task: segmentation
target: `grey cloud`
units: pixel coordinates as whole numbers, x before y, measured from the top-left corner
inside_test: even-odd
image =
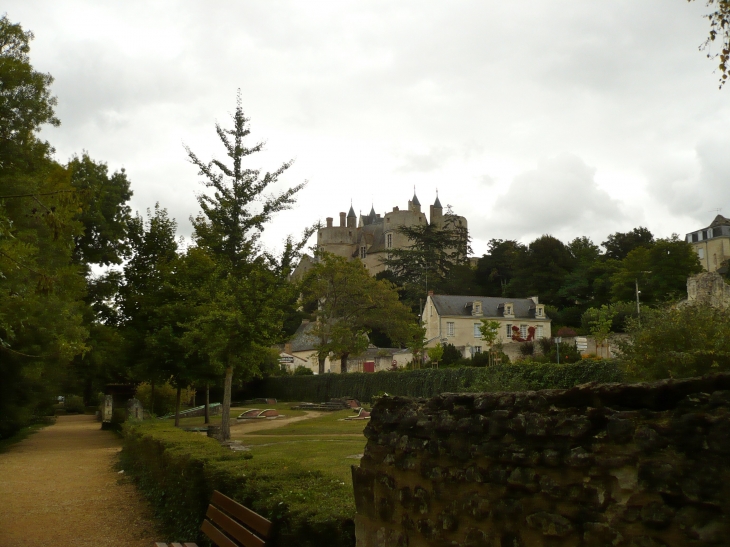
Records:
[[[435,147],[425,154],[407,153],[402,154],[403,163],[394,170],[399,173],[422,172],[429,172],[439,170],[455,155],[455,151],[448,147]]]
[[[507,192],[497,198],[490,214],[476,222],[470,221],[470,226],[488,238],[530,239],[548,233],[560,238],[569,239],[584,235],[599,237],[627,221],[626,215],[622,211],[619,203],[598,187],[595,181],[595,170],[575,155],[566,154],[543,162],[536,169],[520,174],[514,179]]]

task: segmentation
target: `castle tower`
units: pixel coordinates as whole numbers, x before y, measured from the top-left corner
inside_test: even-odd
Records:
[[[441,225],[443,218],[443,209],[437,193],[436,199],[433,205],[430,206],[430,223],[433,225]]]
[[[352,204],[347,215],[347,227],[350,228],[356,228],[357,226],[357,217],[352,206]]]
[[[414,190],[414,194],[412,200],[409,200],[408,205],[408,210],[412,212],[419,213],[421,212],[421,205],[419,201],[415,192],[415,187]]]

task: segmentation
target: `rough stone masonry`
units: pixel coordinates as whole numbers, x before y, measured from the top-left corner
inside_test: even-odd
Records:
[[[569,389],[514,393],[446,394],[430,399],[381,397],[373,408],[371,421],[364,431],[368,442],[359,467],[352,466],[357,511],[356,527],[357,547],[406,546],[532,547],[547,546],[615,546],[640,547],[730,545],[730,373],[699,378],[643,384],[590,384]]]

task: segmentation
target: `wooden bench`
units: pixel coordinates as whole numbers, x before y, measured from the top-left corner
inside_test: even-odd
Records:
[[[215,490],[201,527],[202,532],[219,547],[264,547],[271,531],[271,522],[249,509]],[[195,543],[171,543],[169,547],[198,547]],[[157,542],[154,547],[168,547],[169,544]]]

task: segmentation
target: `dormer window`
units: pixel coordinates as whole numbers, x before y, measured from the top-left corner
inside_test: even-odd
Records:
[[[514,316],[514,311],[513,304],[511,303],[505,303],[504,306],[504,316]]]
[[[535,317],[538,318],[543,318],[545,317],[544,310],[544,305],[537,305],[536,308],[535,313]]]
[[[483,312],[482,311],[482,302],[480,301],[474,301],[472,304],[472,315],[475,316],[481,316]]]

